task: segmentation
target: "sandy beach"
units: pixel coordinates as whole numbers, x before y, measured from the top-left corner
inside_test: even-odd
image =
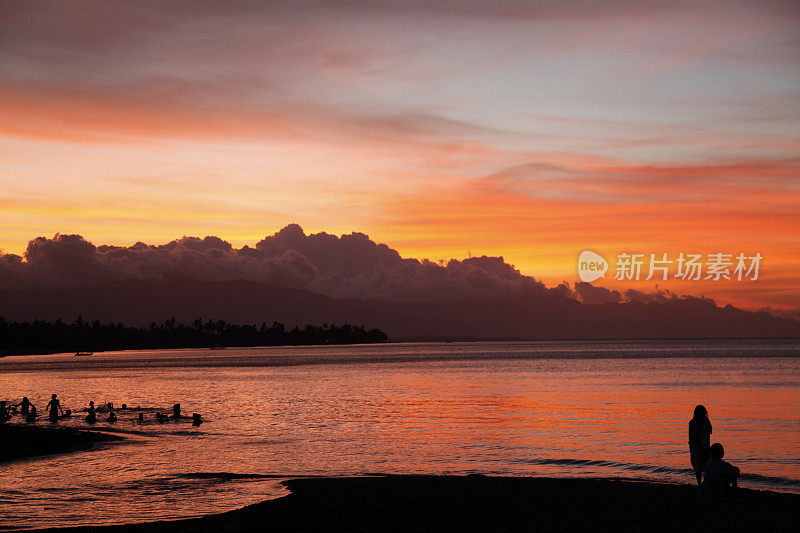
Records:
[[[322,478],[289,480],[283,483],[293,492],[287,496],[234,511],[195,519],[115,526],[40,530],[45,531],[87,531],[131,533],[210,531],[591,531],[795,531],[800,521],[800,495],[742,489],[736,497],[723,499],[702,498],[693,486],[637,482],[630,480],[587,479],[515,478],[472,476],[376,476],[353,478]]]
[[[47,529],[39,531],[155,532],[226,531],[554,531],[599,530],[636,531],[794,531],[800,523],[800,495],[742,489],[734,497],[716,498],[701,496],[695,486],[619,479],[561,479],[534,477],[371,475],[362,477],[293,479],[282,482],[291,492],[287,496],[245,507],[239,510],[192,519],[112,526]],[[97,442],[121,440],[119,436],[66,428],[11,425],[2,425],[3,461],[90,449]]]

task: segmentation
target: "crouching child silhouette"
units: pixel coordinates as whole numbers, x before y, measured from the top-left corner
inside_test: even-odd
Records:
[[[709,448],[710,458],[706,465],[704,478],[701,487],[701,493],[708,495],[723,495],[735,493],[737,486],[737,479],[740,474],[740,470],[726,461],[722,459],[724,455],[724,447],[719,443],[715,443]]]

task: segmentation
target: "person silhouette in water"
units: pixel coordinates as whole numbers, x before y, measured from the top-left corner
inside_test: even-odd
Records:
[[[698,487],[702,482],[702,476],[709,458],[710,436],[712,432],[712,426],[708,417],[707,409],[702,405],[697,405],[694,410],[694,415],[689,424],[689,437],[690,459],[692,465],[697,479]]]
[[[51,422],[57,422],[59,417],[59,413],[64,414],[61,408],[60,401],[57,397],[57,394],[52,394],[51,399],[47,404],[45,409],[49,411],[49,418]]]
[[[85,421],[90,424],[93,424],[97,422],[96,410],[95,409],[94,402],[90,401],[88,412],[87,416],[85,417]]]
[[[24,416],[26,416],[28,413],[32,404],[30,402],[28,398],[29,397],[24,397],[19,405],[20,409],[20,414]]]

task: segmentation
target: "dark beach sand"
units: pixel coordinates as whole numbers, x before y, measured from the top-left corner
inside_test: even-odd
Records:
[[[93,528],[72,528],[68,531],[134,533],[207,531],[211,532],[290,531],[543,531],[798,531],[800,524],[800,495],[743,490],[733,499],[712,499],[701,497],[693,486],[603,479],[574,479],[426,476],[377,476],[360,478],[321,478],[285,481],[292,493],[284,497],[246,507],[240,510],[188,520]]]
[[[81,531],[125,533],[176,533],[196,531],[248,532],[279,531],[583,531],[602,530],[627,531],[800,531],[800,495],[741,489],[734,498],[702,498],[694,486],[605,479],[565,479],[474,476],[375,476],[352,478],[313,478],[284,481],[292,493],[284,497],[252,505],[235,511],[193,519],[118,526],[65,528],[46,531]],[[45,455],[91,449],[96,443],[123,440],[120,436],[61,427],[0,424],[0,462]]]
[[[38,456],[86,450],[91,449],[96,442],[123,441],[123,437],[92,431],[80,430],[55,426],[0,424],[0,462],[4,462]]]

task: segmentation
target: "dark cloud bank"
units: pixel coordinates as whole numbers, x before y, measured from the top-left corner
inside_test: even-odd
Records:
[[[129,280],[160,281],[183,278],[211,281],[253,281],[274,286],[305,289],[336,298],[351,298],[405,300],[435,300],[463,296],[505,296],[548,292],[542,284],[520,273],[501,258],[479,257],[449,262],[445,267],[426,260],[406,259],[384,244],[377,244],[360,232],[339,237],[325,233],[306,235],[300,226],[292,224],[255,244],[237,249],[218,237],[185,237],[160,246],[148,245],[140,242],[130,247],[95,246],[79,235],[57,235],[52,239],[41,237],[30,241],[23,260],[19,256],[5,255],[0,258],[0,289],[102,285]]]
[[[800,335],[800,322],[763,312],[749,313],[730,307],[720,308],[711,300],[677,296],[666,291],[648,294],[632,290],[622,293],[584,283],[558,285],[552,289],[515,269],[500,257],[476,257],[440,265],[426,260],[406,259],[384,244],[377,244],[360,232],[338,237],[324,233],[307,235],[295,223],[251,246],[236,249],[218,237],[185,237],[160,246],[137,243],[131,247],[96,246],[77,235],[57,235],[51,239],[40,237],[30,242],[23,258],[12,254],[0,255],[0,315],[13,320],[72,318],[80,314],[85,318],[142,324],[173,317],[188,321],[200,316],[245,322],[280,321],[287,323],[357,322],[385,329],[391,337],[468,338],[611,338]]]

